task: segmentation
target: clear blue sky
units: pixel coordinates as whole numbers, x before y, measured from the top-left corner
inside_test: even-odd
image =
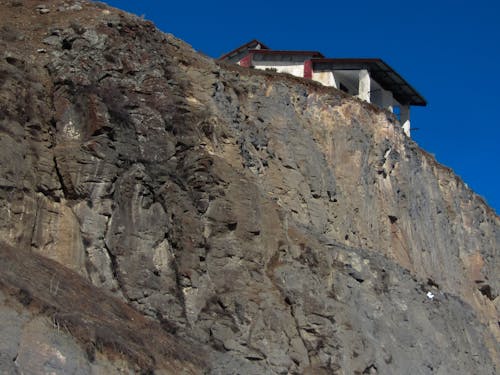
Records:
[[[425,150],[435,155],[439,162],[451,168],[474,190],[483,197],[500,214],[500,0],[423,0],[408,2],[399,0],[377,1],[370,0],[342,1],[322,0],[310,1],[256,0],[249,2],[221,0],[205,1],[144,0],[140,1],[108,0],[108,4],[144,17],[154,22],[162,31],[174,34],[209,56],[216,57],[254,38],[258,39],[272,48],[318,50],[328,57],[380,57],[395,69],[427,99],[428,107],[415,107],[412,112],[412,127],[420,128],[412,133],[413,139]]]

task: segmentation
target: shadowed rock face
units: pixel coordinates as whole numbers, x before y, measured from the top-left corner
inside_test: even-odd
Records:
[[[0,285],[0,371],[101,373],[153,371],[160,373],[259,374],[495,374],[499,368],[499,262],[500,221],[493,211],[452,173],[405,136],[393,116],[333,89],[292,77],[222,65],[200,55],[175,37],[158,32],[152,24],[96,3],[54,1],[42,8],[37,1],[0,1],[0,233],[2,238]]]

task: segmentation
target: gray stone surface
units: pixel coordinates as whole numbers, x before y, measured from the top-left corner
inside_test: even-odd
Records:
[[[50,8],[75,10],[70,20],[61,10],[31,17],[38,4],[29,0],[18,6],[0,1],[4,37],[0,41],[0,235],[7,245],[50,258],[160,324],[164,333],[200,346],[208,366],[185,371],[219,374],[495,374],[499,367],[500,218],[456,176],[405,136],[393,115],[337,91],[295,77],[219,64],[194,52],[186,43],[156,30],[152,24],[107,7],[83,2],[54,2]],[[12,342],[2,342],[1,369],[12,370],[12,356],[24,342],[26,366],[35,365],[29,354],[45,326],[39,310],[29,319],[27,311],[0,307],[12,325],[0,325],[1,330],[18,332]],[[68,335],[63,341],[46,341],[49,348],[67,347],[68,369],[80,362],[82,338]],[[142,367],[132,356],[123,368]],[[82,303],[91,303],[93,298],[82,296]],[[46,48],[46,54],[35,54],[39,47]],[[8,280],[14,287],[23,280]],[[82,367],[94,371],[90,362]],[[117,365],[109,361],[113,373]]]

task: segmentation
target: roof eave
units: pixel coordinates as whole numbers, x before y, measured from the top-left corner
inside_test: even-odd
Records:
[[[219,57],[217,60],[223,60],[234,54],[243,50],[247,48],[253,44],[260,44],[260,46],[264,49],[269,49],[269,47],[263,43],[256,39],[254,39],[250,41]]]
[[[282,50],[262,49],[252,49],[248,52],[259,54],[263,54],[276,55],[282,54],[287,55],[301,55],[312,56],[312,59],[320,58],[324,57],[322,53],[318,51],[295,50]]]

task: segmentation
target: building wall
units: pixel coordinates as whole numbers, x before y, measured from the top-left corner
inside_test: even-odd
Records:
[[[333,72],[329,71],[322,71],[318,72],[313,72],[313,74],[312,79],[326,86],[334,87],[337,88],[337,85]]]
[[[401,105],[397,101],[393,96],[392,92],[384,89],[375,81],[371,78],[370,94],[370,98],[372,103],[380,107],[388,110],[392,112],[395,107]]]
[[[351,95],[358,95],[359,87],[359,70],[334,70],[333,73],[334,77],[339,89],[341,89]]]
[[[268,69],[276,69],[277,72],[284,73],[288,73],[298,77],[303,77],[304,71],[304,62],[280,61],[257,61],[253,60],[253,66],[257,69],[265,70]]]

